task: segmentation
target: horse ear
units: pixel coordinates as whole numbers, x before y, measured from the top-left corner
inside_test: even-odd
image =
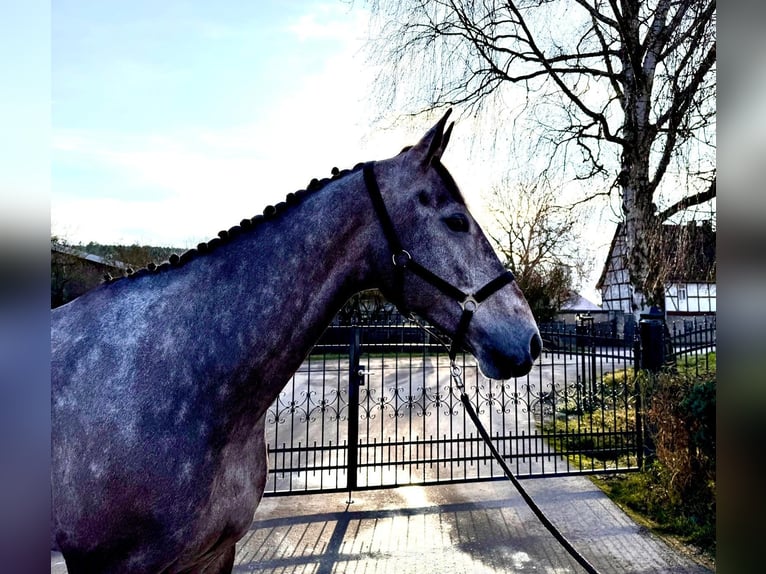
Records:
[[[411,148],[408,152],[421,166],[426,167],[430,166],[433,161],[440,159],[450,138],[454,122],[450,124],[446,131],[444,129],[446,123],[453,109],[448,109],[444,115],[423,137],[416,145]]]

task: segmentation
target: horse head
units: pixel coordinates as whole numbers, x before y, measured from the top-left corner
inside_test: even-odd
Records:
[[[542,343],[535,320],[521,291],[509,271],[504,268],[479,225],[469,211],[458,187],[441,161],[454,124],[445,129],[449,111],[430,129],[416,145],[405,149],[395,157],[365,166],[365,179],[387,241],[376,260],[383,262],[378,271],[381,291],[405,313],[415,313],[453,339],[453,344],[467,349],[477,360],[481,370],[488,378],[503,379],[526,375],[541,352]]]

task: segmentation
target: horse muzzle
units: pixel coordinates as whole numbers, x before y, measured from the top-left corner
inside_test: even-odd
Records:
[[[530,372],[535,360],[540,356],[542,349],[542,341],[539,334],[535,328],[534,334],[521,340],[517,337],[505,338],[498,344],[489,343],[475,348],[473,353],[477,360],[482,373],[490,379],[501,380],[525,376]]]

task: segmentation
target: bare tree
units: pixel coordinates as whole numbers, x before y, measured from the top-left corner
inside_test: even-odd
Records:
[[[530,305],[538,320],[550,320],[578,287],[580,282],[590,272],[590,262],[580,240],[578,220],[573,210],[555,205],[556,192],[542,180],[527,184],[506,182],[494,187],[488,200],[495,224],[488,229],[488,234],[504,260],[505,266],[513,272]]]
[[[633,289],[632,312],[636,314],[651,305],[664,306],[663,287],[651,249],[661,224],[696,206],[709,202],[716,196],[715,137],[716,45],[716,1],[708,0],[371,0],[373,14],[380,18],[380,36],[371,41],[372,56],[383,63],[379,86],[382,100],[418,113],[453,105],[478,114],[490,103],[508,113],[494,121],[535,128],[528,160],[542,153],[549,159],[545,168],[578,179],[602,178],[607,185],[598,192],[603,195],[619,194],[621,215],[626,236],[630,278]]]

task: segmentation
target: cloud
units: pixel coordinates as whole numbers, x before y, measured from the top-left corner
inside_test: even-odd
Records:
[[[244,217],[253,215],[252,200],[249,210],[245,211],[244,199],[250,197],[256,186],[255,164],[252,158],[252,146],[217,146],[212,142],[228,139],[224,130],[218,132],[188,131],[160,134],[132,135],[104,132],[70,132],[54,134],[54,163],[92,166],[83,175],[70,182],[58,182],[70,193],[54,193],[51,205],[53,221],[79,222],[74,240],[111,242],[121,239],[129,243],[140,240],[175,244],[193,237],[213,236],[221,227],[231,226]],[[89,190],[103,185],[101,193]]]
[[[369,14],[360,9],[352,10],[343,7],[337,2],[332,3],[321,3],[310,7],[310,11],[303,14],[293,23],[287,26],[287,30],[299,40],[303,42],[320,39],[328,39],[336,41],[355,37],[359,34],[359,30],[364,30]]]

